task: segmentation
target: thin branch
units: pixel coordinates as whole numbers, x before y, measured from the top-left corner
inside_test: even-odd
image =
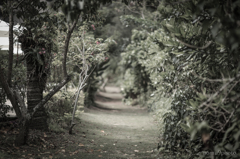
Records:
[[[211,126],[209,126],[210,129],[214,130],[219,132],[221,130],[219,129],[214,128]]]
[[[222,100],[223,103],[224,101],[227,97],[228,95],[232,90],[239,82],[240,81],[236,81],[233,85],[228,91],[228,92]]]
[[[233,81],[229,81],[231,82],[226,83],[216,92],[210,97],[209,97],[207,101],[203,102],[199,107],[200,109],[202,107],[211,101],[221,92]]]
[[[201,108],[202,107],[211,101],[221,92],[232,82],[236,79],[238,79],[240,76],[240,74],[238,74],[235,78],[233,78],[230,80],[228,80],[230,81],[226,83],[216,92],[206,101],[202,103],[199,107]]]
[[[71,27],[70,28],[70,24],[68,28],[69,29],[67,33],[67,35],[64,46],[64,54],[63,52],[64,56],[63,61],[62,63],[64,64],[62,64],[63,66],[63,71],[64,77],[67,77],[68,76],[66,66],[67,56],[69,45],[70,39],[74,29],[76,27],[78,20],[80,16],[80,13],[74,21]]]
[[[234,80],[236,78],[230,78],[216,79],[211,79],[204,77],[199,76],[194,72],[192,72],[193,75],[198,78],[204,81],[213,82],[226,82]],[[240,77],[240,73],[239,75],[236,76],[239,77]]]
[[[76,124],[74,122],[75,113],[77,108],[77,104],[79,97],[80,91],[87,85],[86,82],[88,78],[92,72],[88,75],[87,73],[88,73],[89,68],[86,62],[85,55],[84,57],[85,51],[84,45],[85,47],[84,38],[84,31],[83,29],[82,40],[83,46],[82,50],[78,47],[79,46],[75,44],[75,45],[80,53],[82,54],[83,62],[83,67],[81,73],[79,75],[79,82],[77,91],[76,94],[75,92],[76,96],[74,103],[74,107],[72,115],[71,125],[69,129],[69,134],[72,134],[72,130],[73,128]]]
[[[77,104],[79,97],[80,92],[85,85],[86,87],[85,81],[86,81],[85,79],[89,76],[87,75],[88,67],[86,67],[85,76],[83,80],[82,77],[83,76],[85,75],[83,73],[85,68],[84,67],[86,64],[84,53],[85,53],[84,44],[84,29],[82,35],[83,50],[81,52],[81,50],[75,43],[75,45],[79,51],[81,54],[82,52],[83,60],[83,68],[80,74],[79,75],[79,81],[77,93],[74,104],[74,107],[72,116],[71,125],[69,130],[69,134],[72,134],[72,130],[73,128],[76,124],[74,123],[74,119],[77,106]]]
[[[235,110],[233,111],[232,112],[225,124],[223,125],[219,131],[219,132],[223,131],[223,130],[227,124],[228,124],[230,120],[233,116],[235,112]]]
[[[23,1],[20,1],[17,5],[12,7],[13,9],[17,9],[22,2],[26,0],[21,0]]]
[[[90,76],[96,67],[96,64],[90,73],[89,76]]]
[[[145,10],[146,12],[146,0],[143,0],[142,4],[143,8],[141,11],[142,18],[145,19],[144,12]]]
[[[177,40],[178,42],[188,47],[195,49],[205,49],[211,45],[212,43],[212,41],[210,41],[204,46],[200,47],[189,44],[182,41],[176,37],[174,36]]]
[[[136,11],[131,10],[127,5],[126,7],[129,11],[133,13],[140,14],[140,15],[142,14]]]
[[[44,104],[48,102],[52,96],[56,93],[66,84],[71,80],[70,76],[67,76],[61,83],[46,95],[33,109],[33,111],[30,115],[31,118],[37,111],[38,110],[44,106]]]
[[[231,113],[224,108],[222,107],[218,107],[221,109],[225,111],[225,112],[229,114]]]
[[[1,65],[0,63],[0,82],[6,94],[8,99],[10,100],[13,107],[15,111],[18,118],[21,119],[22,119],[22,114],[20,110],[16,99],[13,92],[9,86],[6,79],[5,78],[2,66]]]
[[[141,14],[143,19],[145,19],[145,17],[142,9]]]

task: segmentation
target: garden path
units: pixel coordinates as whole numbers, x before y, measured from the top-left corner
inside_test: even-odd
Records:
[[[106,159],[123,158],[141,158],[145,159],[150,158],[156,158],[156,151],[158,140],[158,132],[156,121],[155,123],[152,116],[148,113],[146,108],[143,108],[139,106],[127,106],[122,103],[122,96],[118,87],[108,86],[106,88],[106,92],[98,92],[96,96],[96,106],[85,109],[85,112],[81,116],[81,124],[76,128],[82,136],[82,140],[79,146],[83,148],[85,153],[78,153],[78,158],[102,158]]]

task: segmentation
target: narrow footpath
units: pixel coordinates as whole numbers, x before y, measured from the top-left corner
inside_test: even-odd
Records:
[[[158,141],[158,130],[156,122],[154,122],[153,117],[148,113],[146,109],[139,106],[127,106],[122,103],[122,96],[119,89],[120,88],[107,86],[106,88],[106,92],[99,92],[96,96],[96,100],[97,106],[85,109],[85,113],[81,113],[81,124],[77,126],[78,131],[78,135],[81,134],[82,139],[78,146],[83,147],[86,153],[76,153],[77,158],[87,158],[91,159],[98,158],[110,159],[121,158],[126,158],[130,159],[139,158],[145,159],[152,158],[156,158],[156,150]]]

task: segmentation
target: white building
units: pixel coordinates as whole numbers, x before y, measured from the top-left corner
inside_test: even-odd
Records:
[[[0,49],[3,50],[9,50],[9,24],[1,20],[0,21]],[[17,53],[21,54],[22,52],[20,43],[14,42],[14,54],[18,54]],[[15,24],[14,29],[18,29],[18,26],[20,25],[16,25]],[[17,39],[13,40],[16,41],[16,40]]]

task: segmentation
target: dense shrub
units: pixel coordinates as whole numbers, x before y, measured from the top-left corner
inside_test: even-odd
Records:
[[[201,153],[204,151],[213,152],[217,158],[222,158],[221,153],[228,152],[233,154],[223,156],[226,158],[238,158],[240,138],[239,115],[240,108],[239,107],[240,80],[239,70],[240,66],[239,47],[240,34],[239,25],[240,5],[239,1],[203,1],[199,0],[183,1],[167,0],[169,1],[162,1],[158,7],[158,12],[160,15],[158,21],[159,28],[155,30],[149,30],[144,22],[143,23],[146,29],[140,31],[134,30],[131,41],[126,50],[122,55],[122,64],[126,66],[125,74],[126,78],[122,86],[126,95],[133,92],[139,96],[145,94],[149,107],[159,112],[163,107],[170,108],[161,119],[164,118],[164,127],[163,140],[159,145],[161,152],[169,152],[175,156],[194,157],[210,158],[211,156],[207,153]],[[147,81],[147,85],[141,85],[141,81]],[[167,102],[159,102],[167,99]]]

